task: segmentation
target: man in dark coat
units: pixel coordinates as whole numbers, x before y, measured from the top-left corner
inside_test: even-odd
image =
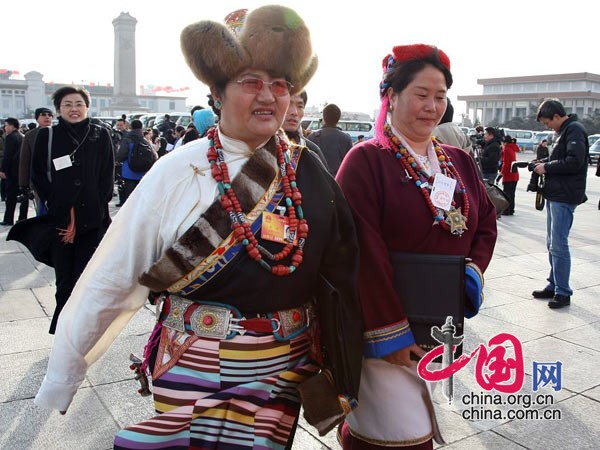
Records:
[[[129,164],[129,155],[135,144],[144,140],[143,129],[143,125],[140,120],[134,119],[131,123],[131,130],[126,132],[119,146],[116,157],[117,162],[122,163],[121,174],[123,181],[123,186],[120,192],[122,205],[127,200],[140,181],[147,172],[137,172],[132,170]],[[148,146],[155,155],[155,161],[159,156],[148,142]]]
[[[19,165],[19,191],[26,196],[31,192],[31,181],[30,177],[31,163],[31,159],[36,138],[38,133],[41,128],[51,126],[54,114],[49,108],[43,107],[35,109],[35,116],[38,126],[26,133],[21,147]],[[31,198],[35,198],[35,205],[37,214],[43,214],[45,211],[34,190]]]
[[[324,127],[310,134],[307,138],[316,144],[322,151],[327,161],[328,168],[333,177],[335,176],[345,156],[353,145],[352,138],[337,127],[337,125],[341,117],[341,110],[336,104],[328,104],[323,110],[323,115]]]
[[[495,184],[495,180],[498,174],[501,151],[500,141],[494,127],[485,127],[483,148],[480,155],[480,164],[483,178],[491,184]]]
[[[14,222],[14,214],[17,202],[17,197],[19,193],[19,185],[18,181],[19,173],[19,163],[20,151],[23,140],[23,136],[19,131],[19,121],[14,118],[10,117],[5,120],[4,129],[6,133],[4,153],[0,174],[0,178],[6,179],[6,206],[4,218],[0,225],[12,226]],[[21,203],[18,220],[23,220],[27,218],[28,204],[28,200]]]
[[[554,309],[570,305],[570,298],[573,292],[569,285],[571,262],[568,240],[569,233],[573,222],[576,207],[587,200],[585,193],[589,153],[589,147],[586,130],[574,115],[567,115],[562,104],[556,99],[547,99],[538,107],[537,120],[558,134],[552,151],[547,160],[537,161],[534,170],[537,175],[545,175],[545,182],[542,192],[546,200],[547,210],[547,245],[549,254],[550,268],[547,287],[532,292],[533,298],[550,299],[548,306]]]

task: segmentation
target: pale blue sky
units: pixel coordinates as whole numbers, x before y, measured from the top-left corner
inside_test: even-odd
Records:
[[[356,2],[286,0],[279,2],[295,9],[304,19],[311,30],[314,49],[321,62],[316,75],[307,87],[310,106],[332,101],[346,111],[361,111],[370,114],[378,107],[378,85],[381,74],[381,59],[396,45],[420,42],[437,45],[450,56],[455,83],[449,94],[455,105],[457,121],[466,106],[455,101],[457,95],[480,94],[482,88],[477,83],[478,78],[581,72],[600,73],[600,58],[595,50],[598,42],[598,3],[580,0],[537,2],[524,0],[486,1],[456,0],[403,1],[375,0]],[[122,12],[128,12],[137,19],[137,84],[171,85],[176,88],[190,85],[188,104],[204,103],[208,88],[195,79],[185,64],[179,48],[179,33],[190,22],[205,19],[221,21],[227,13],[243,7],[250,8],[276,2],[251,0],[208,2],[199,0],[183,2],[147,0],[104,0],[100,2],[73,0],[55,0],[31,3],[25,8],[16,7],[10,12],[5,8],[0,27],[0,38],[3,45],[0,69],[18,70],[22,75],[31,69],[43,73],[45,81],[113,83],[113,20]]]

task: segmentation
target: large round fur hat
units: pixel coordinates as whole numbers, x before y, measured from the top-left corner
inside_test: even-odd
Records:
[[[186,60],[196,77],[201,81],[210,86],[230,81],[245,68],[261,69],[272,74],[282,76],[293,85],[292,94],[300,92],[314,74],[318,64],[317,57],[313,54],[309,31],[301,17],[293,10],[287,7],[276,5],[268,5],[249,12],[237,33],[224,25],[213,21],[201,21],[188,26],[181,32],[181,47]]]

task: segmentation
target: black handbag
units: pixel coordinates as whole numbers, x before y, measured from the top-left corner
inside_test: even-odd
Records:
[[[431,330],[434,325],[442,329],[448,316],[452,317],[452,321],[456,329],[456,336],[462,335],[464,329],[465,279],[465,256],[457,255],[425,254],[419,253],[390,252],[390,258],[394,275],[394,287],[401,301],[417,345],[427,352],[441,344],[432,337]],[[462,352],[462,344],[456,347],[454,357],[458,358]],[[427,281],[431,274],[435,274],[436,282],[432,283]]]
[[[501,214],[508,208],[510,203],[507,195],[503,191],[502,189],[495,184],[492,184],[485,180],[483,182],[486,188],[487,193],[492,202],[496,206],[497,214]]]
[[[341,300],[339,291],[320,273],[315,294],[317,302],[317,308],[321,333],[321,345],[325,358],[325,366],[331,371],[339,394],[348,394],[354,397],[358,396],[363,353],[363,321],[359,303],[353,303]]]
[[[363,351],[363,322],[359,303],[344,301],[340,297],[340,292],[320,273],[315,292],[318,321],[320,332],[320,350],[323,354],[324,364],[320,373],[301,383],[298,387],[304,411],[304,416],[308,423],[316,428],[322,437],[343,420],[348,411],[342,410],[338,395],[348,395],[354,398],[358,397]]]
[[[17,241],[24,245],[31,253],[36,260],[54,268],[52,252],[53,244],[58,239],[58,232],[57,230],[60,226],[55,217],[48,215],[42,215],[17,222],[9,231],[6,238],[7,241]]]

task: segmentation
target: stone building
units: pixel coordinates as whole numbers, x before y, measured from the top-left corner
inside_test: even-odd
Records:
[[[477,79],[478,84],[483,85],[483,95],[458,95],[458,100],[467,102],[466,112],[470,118],[484,124],[492,122],[504,123],[516,117],[525,118],[536,114],[537,108],[541,101],[548,98],[558,98],[563,104],[568,113],[575,113],[581,118],[590,117],[600,114],[600,75],[585,72],[581,73],[556,74],[499,78]]]

